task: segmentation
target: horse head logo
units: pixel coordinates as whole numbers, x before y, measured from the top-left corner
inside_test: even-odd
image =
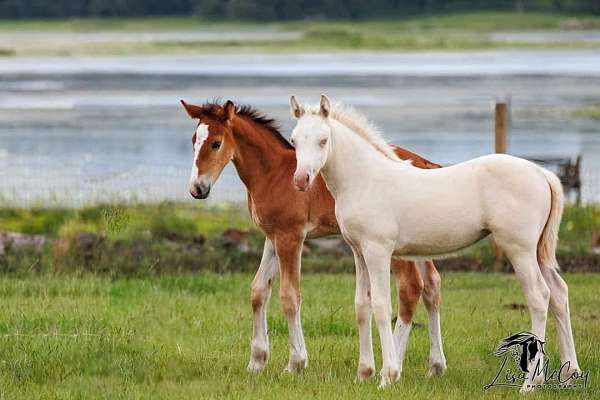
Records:
[[[521,332],[504,339],[497,349],[495,353],[498,356],[511,351],[516,361],[518,358],[518,365],[523,372],[529,372],[528,367],[528,363],[534,360],[538,353],[546,354],[543,346],[545,341],[541,341],[535,334],[528,332]]]

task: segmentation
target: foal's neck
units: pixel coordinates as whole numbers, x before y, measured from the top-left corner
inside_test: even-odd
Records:
[[[335,199],[342,191],[356,189],[361,190],[373,177],[379,173],[379,166],[384,166],[390,162],[396,162],[389,159],[358,135],[342,124],[335,121],[331,123],[331,142],[330,153],[326,162],[321,171],[327,186]]]
[[[280,171],[283,162],[290,156],[294,155],[293,150],[285,148],[277,137],[265,127],[244,117],[239,116],[234,119],[233,132],[235,146],[233,162],[240,177],[247,189],[251,194],[255,191],[262,181],[268,180],[270,175]]]

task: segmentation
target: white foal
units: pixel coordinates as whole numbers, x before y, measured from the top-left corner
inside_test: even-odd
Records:
[[[492,234],[497,244],[509,258],[524,290],[532,320],[532,331],[540,340],[544,341],[548,303],[556,316],[562,362],[570,361],[571,369],[578,370],[569,314],[567,287],[557,272],[558,266],[555,256],[558,232],[563,206],[563,195],[560,181],[554,174],[528,161],[507,155],[489,155],[441,169],[422,170],[398,159],[382,138],[365,119],[352,110],[339,106],[332,108],[326,96],[322,96],[319,107],[305,111],[295,98],[291,99],[292,114],[299,119],[291,136],[296,149],[297,168],[293,179],[300,190],[307,189],[320,172],[336,202],[335,212],[342,233],[355,252],[357,267],[364,264],[369,280],[372,308],[377,323],[382,346],[383,364],[381,372],[381,387],[399,378],[398,352],[392,335],[389,263],[392,256],[407,258],[437,258],[457,252]],[[531,373],[527,378],[522,391],[530,390],[542,377]],[[361,355],[371,338],[361,328]],[[543,364],[542,352],[528,365],[531,372],[538,363]]]

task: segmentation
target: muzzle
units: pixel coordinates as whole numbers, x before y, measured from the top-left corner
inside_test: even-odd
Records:
[[[190,184],[190,192],[191,196],[197,199],[206,199],[210,193],[211,187],[210,183],[206,183],[197,180]]]
[[[304,171],[296,171],[294,174],[293,181],[295,186],[297,190],[302,191],[307,191],[309,188],[311,182],[310,175],[308,172]]]

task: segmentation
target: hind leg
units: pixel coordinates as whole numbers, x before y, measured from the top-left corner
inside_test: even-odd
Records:
[[[505,249],[508,257],[512,264],[516,274],[522,285],[527,302],[532,322],[532,327],[531,332],[538,337],[540,341],[545,341],[545,332],[550,294],[549,289],[539,267],[534,246],[532,251],[523,250]],[[544,379],[543,368],[543,353],[539,352],[528,364],[528,372],[527,377],[521,389],[521,392],[527,392],[533,390],[536,383],[542,383]]]
[[[568,298],[568,287],[555,268],[542,266],[541,271],[546,282],[550,290],[550,307],[556,319],[557,334],[559,341],[561,364],[568,363],[568,371],[564,371],[569,374],[580,370],[577,360],[571,325]]]
[[[413,317],[420,297],[423,291],[423,281],[415,262],[398,259],[392,259],[392,270],[394,274],[399,295],[399,302],[398,315],[393,333],[396,350],[398,354],[399,370],[401,372],[412,324]]]
[[[441,278],[432,261],[424,261],[418,263],[424,283],[423,300],[428,313],[429,321],[430,351],[428,376],[442,375],[445,371],[447,367],[443,347],[441,332],[440,314],[441,296]]]

